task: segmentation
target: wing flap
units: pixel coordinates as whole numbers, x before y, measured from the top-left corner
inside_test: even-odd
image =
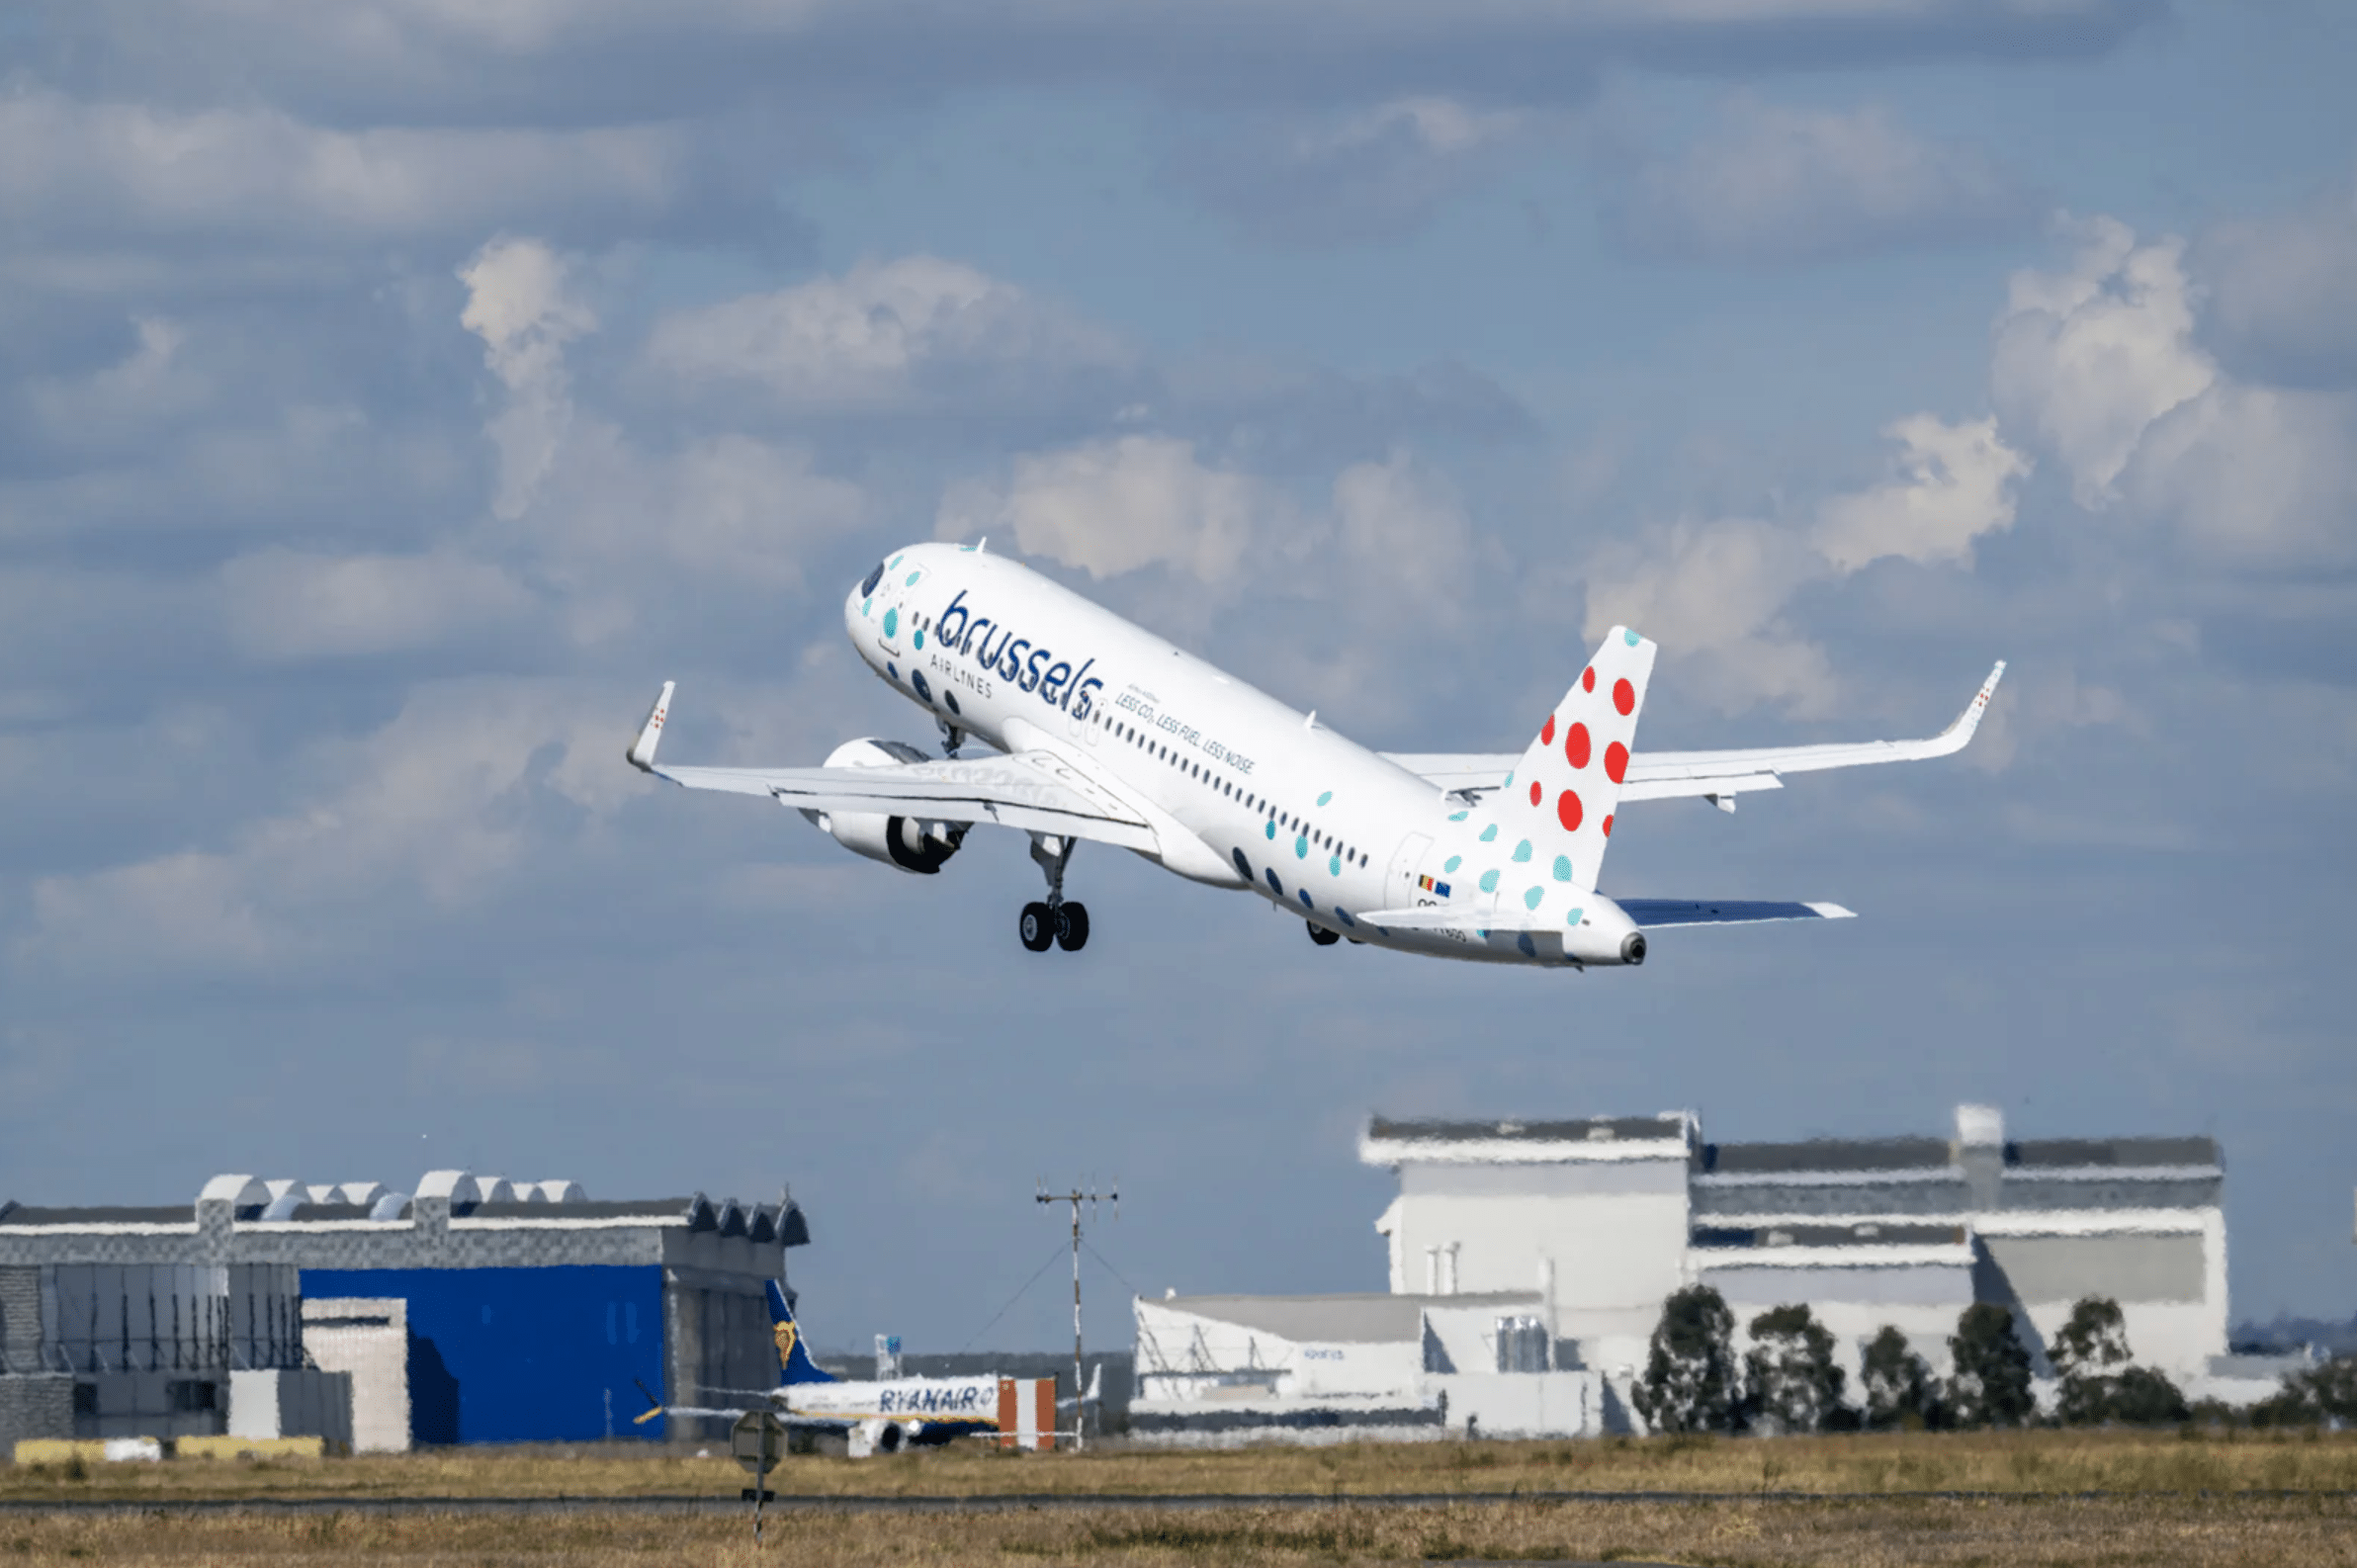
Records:
[[[1621,899],[1615,901],[1640,928],[1653,929],[1668,926],[1747,923],[1798,919],[1830,919],[1855,918],[1855,913],[1837,904],[1818,902],[1777,901],[1694,901],[1638,899]]]
[[[1151,852],[1159,846],[1153,827],[1123,800],[1051,753],[1034,751],[1011,755],[862,767],[745,768],[653,766],[649,771],[684,787],[764,796],[799,810],[920,817],[930,820],[993,824],[1020,829],[1067,835]]]

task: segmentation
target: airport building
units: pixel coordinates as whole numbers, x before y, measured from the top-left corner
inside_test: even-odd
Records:
[[[2045,1346],[2084,1295],[2118,1300],[2134,1352],[2197,1396],[2253,1397],[2266,1390],[2228,1356],[2223,1155],[2206,1136],[2012,1141],[1994,1108],[1961,1105],[1951,1135],[1780,1143],[1710,1143],[1694,1112],[1563,1121],[1403,1121],[1375,1116],[1360,1141],[1361,1161],[1396,1173],[1399,1192],[1374,1225],[1388,1247],[1388,1292],[1315,1297],[1196,1296],[1138,1301],[1136,1432],[1193,1442],[1260,1435],[1407,1436],[1428,1428],[1581,1434],[1632,1428],[1631,1395],[1665,1297],[1691,1283],[1717,1288],[1742,1328],[1769,1307],[1804,1302],[1833,1335],[1855,1392],[1864,1344],[1890,1324],[1942,1374],[1959,1314],[1977,1300],[2008,1306],[2040,1374],[2051,1372]]]
[[[318,1435],[363,1448],[403,1449],[413,1444],[664,1437],[668,1421],[633,1422],[647,1408],[640,1384],[666,1400],[699,1400],[705,1390],[764,1388],[776,1381],[763,1282],[784,1276],[783,1250],[808,1242],[807,1222],[787,1194],[771,1205],[692,1197],[593,1202],[574,1181],[526,1182],[441,1170],[402,1193],[372,1182],[322,1184],[216,1176],[189,1206],[45,1208],[0,1199],[0,1453],[20,1437]]]

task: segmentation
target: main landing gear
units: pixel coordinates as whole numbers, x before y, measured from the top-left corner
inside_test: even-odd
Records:
[[[1064,873],[1076,843],[1070,837],[1032,832],[1030,855],[1040,866],[1050,886],[1047,901],[1025,904],[1020,915],[1019,929],[1022,945],[1031,952],[1045,952],[1052,944],[1074,953],[1086,947],[1091,927],[1085,904],[1064,899],[1062,893]]]
[[[1305,922],[1311,939],[1316,944],[1322,946],[1334,945],[1341,940],[1341,933],[1313,922]]]

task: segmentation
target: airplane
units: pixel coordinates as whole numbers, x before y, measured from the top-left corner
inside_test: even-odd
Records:
[[[766,1408],[789,1430],[846,1437],[851,1458],[896,1454],[913,1447],[944,1444],[959,1437],[1002,1434],[1001,1377],[997,1374],[939,1377],[914,1376],[877,1380],[843,1380],[818,1366],[810,1354],[792,1306],[778,1280],[764,1282],[781,1380],[772,1391],[753,1391],[766,1405],[723,1408],[663,1404],[648,1393],[651,1409],[634,1419],[640,1425],[663,1415],[687,1418],[739,1418],[755,1408]],[[1101,1403],[1101,1363],[1097,1364],[1085,1394],[1056,1401],[1059,1410]]]
[[[1302,919],[1316,944],[1353,943],[1455,959],[1577,969],[1642,965],[1652,929],[1853,915],[1837,903],[1607,897],[1598,880],[1618,811],[1627,803],[1697,797],[1732,813],[1740,794],[1783,787],[1785,774],[1953,755],[1969,741],[2006,668],[2000,660],[1958,719],[1932,739],[1689,752],[1636,752],[1632,744],[1657,648],[1634,630],[1615,626],[1517,753],[1375,753],[1178,647],[978,542],[915,544],[880,561],[843,601],[844,628],[864,663],[937,725],[943,755],[886,738],[847,740],[816,767],[672,766],[655,759],[676,684],[667,680],[626,755],[634,767],[686,788],[763,796],[797,811],[850,851],[911,874],[936,875],[980,824],[1025,831],[1048,894],[1022,907],[1017,929],[1027,951],[1082,950],[1091,935],[1087,905],[1064,894],[1073,851],[1083,840],[1130,850],[1192,882],[1256,895]],[[969,738],[987,743],[990,754],[960,755]]]

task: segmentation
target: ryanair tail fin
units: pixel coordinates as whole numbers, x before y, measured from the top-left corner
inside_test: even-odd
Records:
[[[838,1381],[835,1377],[817,1366],[810,1356],[792,1307],[785,1295],[780,1281],[773,1279],[764,1282],[780,1364],[782,1384],[791,1384]]]
[[[1632,748],[1634,734],[1657,647],[1632,630],[1615,626],[1557,707],[1545,719],[1502,788],[1489,796],[1463,827],[1471,839],[1463,859],[1485,906],[1527,916],[1539,913],[1542,905],[1582,902],[1568,896],[1596,889]]]

